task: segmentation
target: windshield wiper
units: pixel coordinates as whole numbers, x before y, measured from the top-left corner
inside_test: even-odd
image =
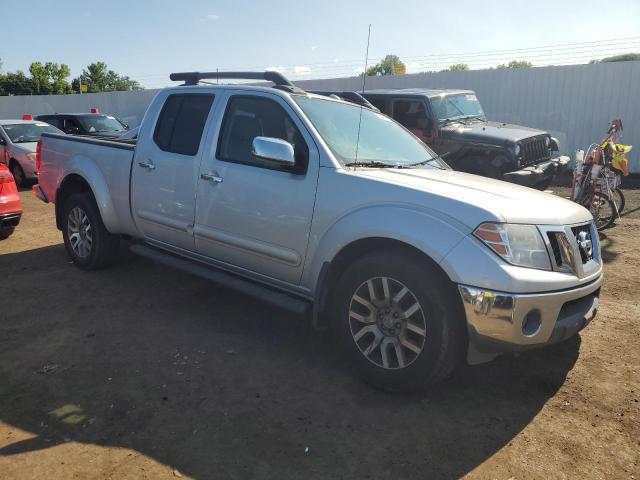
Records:
[[[420,162],[417,162],[412,164],[404,165],[407,167],[414,167],[428,164],[437,160],[441,160],[444,161],[444,157],[445,157],[450,154],[447,152],[445,153],[428,159]],[[448,169],[436,164],[434,164],[435,168],[437,169],[444,170],[448,170]]]
[[[345,164],[345,167],[361,167],[382,168],[402,168],[406,166],[395,164],[391,164],[378,161],[356,161],[350,162]]]

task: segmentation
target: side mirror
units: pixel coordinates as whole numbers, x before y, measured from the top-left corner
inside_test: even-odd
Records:
[[[0,145],[6,145],[6,142],[4,138],[0,137]]]
[[[281,167],[295,167],[295,158],[293,145],[287,141],[277,138],[259,136],[254,138],[252,145],[252,154],[257,158],[274,164]]]

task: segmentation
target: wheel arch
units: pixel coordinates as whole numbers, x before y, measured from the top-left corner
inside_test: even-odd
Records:
[[[328,324],[327,314],[330,310],[330,296],[331,286],[335,284],[348,265],[364,254],[374,251],[378,251],[382,254],[389,251],[402,252],[406,253],[425,265],[425,270],[432,272],[439,276],[441,280],[455,287],[454,283],[443,268],[428,254],[416,247],[404,241],[389,237],[381,236],[374,236],[357,239],[347,244],[330,260],[323,263],[317,282],[312,321],[315,328],[322,330],[326,328]],[[456,301],[460,304],[455,308],[463,309],[459,297]]]
[[[102,221],[109,232],[116,233],[118,225],[118,220],[114,208],[107,184],[100,170],[91,162],[87,162],[83,170],[79,171],[75,169],[68,172],[60,183],[56,191],[55,201],[56,219],[56,225],[60,230],[63,224],[62,215],[64,204],[67,198],[76,193],[89,193],[97,205]]]

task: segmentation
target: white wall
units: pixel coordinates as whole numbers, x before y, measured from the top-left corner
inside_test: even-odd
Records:
[[[625,129],[623,137],[624,143],[635,145],[635,149],[629,154],[630,170],[634,173],[640,173],[640,61],[586,65],[458,72],[450,72],[367,78],[366,89],[419,87],[442,88],[459,88],[475,90],[489,118],[548,130],[561,141],[563,152],[571,154],[578,148],[584,148],[603,137],[612,118],[622,118]],[[158,90],[74,95],[0,97],[0,118],[20,118],[23,113],[83,112],[95,107],[124,119],[133,127],[141,121],[144,111]],[[296,84],[307,89],[361,90],[362,77],[346,78],[300,81]]]

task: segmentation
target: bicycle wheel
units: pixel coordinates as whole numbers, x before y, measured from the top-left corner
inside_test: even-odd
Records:
[[[594,192],[589,209],[593,216],[597,230],[602,230],[611,227],[614,223],[616,214],[615,211],[615,207],[610,199],[605,195],[599,192]]]
[[[618,214],[621,214],[624,209],[625,205],[625,198],[622,190],[618,187],[613,192],[613,202],[614,200],[616,207],[617,205]]]

